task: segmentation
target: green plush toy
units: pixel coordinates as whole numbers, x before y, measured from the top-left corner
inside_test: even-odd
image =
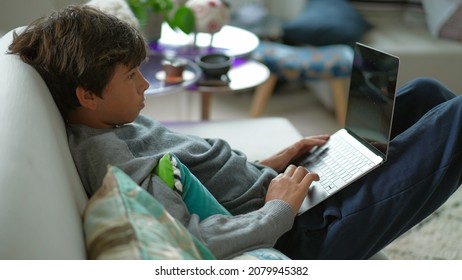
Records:
[[[184,201],[190,213],[197,214],[200,218],[202,220],[212,215],[220,214],[225,215],[231,215],[213,196],[203,185],[175,155],[167,153],[160,160],[154,171],[169,187],[181,194]]]

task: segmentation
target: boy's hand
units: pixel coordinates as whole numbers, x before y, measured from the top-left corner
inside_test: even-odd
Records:
[[[280,199],[290,204],[296,216],[302,203],[308,192],[308,190],[312,182],[319,180],[319,176],[315,173],[310,173],[305,167],[295,167],[294,165],[290,165],[285,171],[286,172],[280,174],[271,181],[265,199],[266,202],[274,199]]]
[[[296,159],[304,155],[308,154],[311,149],[316,146],[321,146],[325,144],[329,138],[329,135],[319,135],[317,136],[306,137],[298,141],[292,145],[276,154],[266,159],[259,162],[260,164],[268,166],[279,172],[283,170],[292,162]]]

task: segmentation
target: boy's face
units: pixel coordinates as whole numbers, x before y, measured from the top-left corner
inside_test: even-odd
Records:
[[[144,107],[144,92],[149,86],[149,84],[141,73],[138,67],[131,69],[120,63],[115,69],[114,75],[102,93],[102,97],[97,100],[98,104],[97,109],[100,122],[107,127],[112,127],[118,125],[122,125],[134,121]]]

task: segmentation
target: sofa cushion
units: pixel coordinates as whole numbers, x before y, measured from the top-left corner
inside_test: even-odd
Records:
[[[205,138],[221,138],[227,141],[233,149],[244,152],[249,161],[261,160],[269,156],[277,153],[281,150],[301,139],[302,135],[300,133],[288,119],[279,117],[266,117],[264,118],[227,120],[180,122],[164,122],[165,125],[172,130],[182,133],[196,135]],[[243,135],[251,135],[251,141]]]
[[[101,187],[91,198],[84,212],[83,219],[89,259],[215,259],[210,251],[167,212],[161,204],[150,194],[136,184],[131,178],[116,167],[109,167]]]
[[[81,215],[87,199],[68,147],[64,123],[43,80],[34,69],[20,60],[18,56],[6,54],[12,39],[12,31],[0,39],[0,129],[1,133],[0,142],[0,259],[84,259],[86,255],[81,220]]]
[[[423,0],[424,7],[427,14],[427,22],[431,33],[434,37],[438,37],[462,41],[462,0],[445,0],[435,1]]]
[[[369,30],[371,26],[353,6],[347,0],[310,0],[300,15],[294,19],[283,24],[283,39],[287,44],[302,45],[306,44],[317,46],[335,44],[352,44],[360,40],[364,33]]]

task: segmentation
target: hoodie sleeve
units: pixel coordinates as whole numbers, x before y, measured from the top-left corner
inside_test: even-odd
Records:
[[[278,238],[292,227],[294,219],[293,210],[289,204],[281,200],[273,200],[268,202],[259,210],[240,215],[234,216],[217,214],[202,220],[195,214],[190,214],[180,194],[174,191],[166,185],[164,181],[157,176],[152,176],[151,183],[150,192],[161,202],[169,213],[178,220],[193,234],[207,246],[218,259],[228,259],[254,249],[259,248],[268,248],[273,247]]]
[[[281,200],[274,200],[266,203],[260,210],[241,215],[235,216],[214,215],[204,220],[197,225],[191,224],[188,227],[191,232],[197,232],[197,234],[218,259],[227,259],[258,248],[269,248],[273,247],[279,237],[289,230],[293,226],[294,217],[292,209],[289,204]]]

